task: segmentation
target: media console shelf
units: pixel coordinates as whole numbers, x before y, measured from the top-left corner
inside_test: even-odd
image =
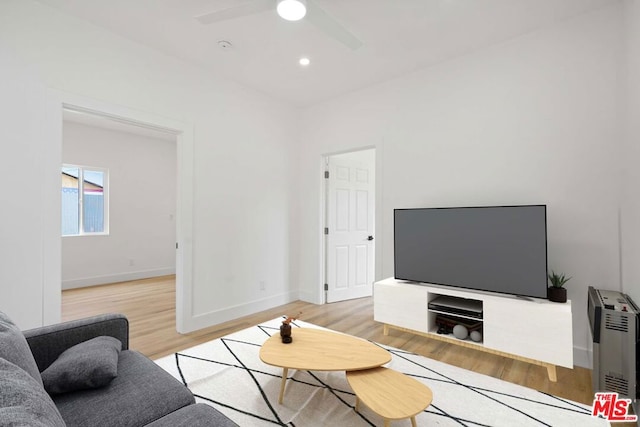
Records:
[[[563,304],[550,302],[543,299],[525,299],[513,296],[428,284],[420,284],[390,278],[374,283],[374,320],[384,324],[383,334],[388,335],[390,329],[404,331],[462,346],[546,367],[550,381],[557,381],[556,365],[573,369],[573,349],[571,300]],[[479,343],[471,340],[460,340],[451,335],[437,334],[436,316],[440,313],[469,321],[482,322],[482,339]],[[462,310],[454,313],[447,307],[429,307],[429,303],[440,297],[445,297],[447,301],[456,301],[471,302],[472,313],[465,312],[467,304],[462,306]],[[476,312],[480,305],[480,319]]]

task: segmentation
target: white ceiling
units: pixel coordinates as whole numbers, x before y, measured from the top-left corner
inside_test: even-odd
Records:
[[[296,106],[311,105],[493,44],[499,43],[548,25],[613,3],[619,0],[314,0],[327,12],[365,44],[354,52],[328,36],[306,21],[290,22],[279,19],[274,10],[204,26],[193,17],[228,7],[247,3],[253,0],[38,0],[72,15],[77,16],[129,39],[208,69],[212,74],[226,77]],[[300,56],[308,56],[312,62],[306,69],[297,64]],[[231,49],[223,50],[218,47],[218,40],[226,40],[234,44]]]

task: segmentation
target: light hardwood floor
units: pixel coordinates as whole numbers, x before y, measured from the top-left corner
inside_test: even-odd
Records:
[[[157,278],[63,291],[62,300],[63,321],[110,312],[118,312],[127,315],[130,321],[130,347],[139,351],[153,359],[190,347],[283,315],[292,315],[302,311],[300,319],[318,325],[409,351],[456,366],[590,405],[593,400],[590,370],[579,367],[572,369],[558,367],[558,381],[554,383],[548,380],[546,368],[410,334],[392,330],[388,336],[383,336],[382,325],[373,320],[373,298],[365,298],[330,304],[318,305],[298,301],[181,336],[175,330],[175,276],[166,276]]]

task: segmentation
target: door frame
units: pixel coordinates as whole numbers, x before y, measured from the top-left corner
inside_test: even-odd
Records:
[[[377,206],[378,206],[378,180],[379,160],[378,155],[379,148],[374,145],[367,146],[355,148],[322,154],[320,161],[320,173],[317,175],[321,177],[320,184],[320,201],[319,205],[320,213],[319,241],[320,245],[319,250],[319,284],[318,288],[320,297],[319,300],[321,304],[327,304],[327,294],[325,290],[327,264],[327,244],[324,232],[327,222],[328,198],[327,200],[328,186],[324,176],[329,158],[334,156],[370,150],[375,150],[375,181],[374,192],[375,197],[374,204],[374,233],[377,239],[379,218]],[[379,241],[375,243],[374,264],[374,278],[378,276],[378,267]]]
[[[47,92],[46,113],[43,136],[48,142],[45,146],[47,151],[41,155],[49,160],[45,164],[45,179],[43,179],[43,211],[48,213],[43,221],[43,325],[61,322],[61,294],[62,290],[61,269],[61,201],[59,195],[59,175],[62,162],[62,141],[63,109],[69,109],[109,118],[131,124],[174,133],[176,137],[177,174],[176,239],[178,247],[176,251],[176,323],[178,332],[183,333],[194,330],[193,313],[193,230],[194,176],[194,128],[192,124],[123,106],[63,92],[49,88]]]

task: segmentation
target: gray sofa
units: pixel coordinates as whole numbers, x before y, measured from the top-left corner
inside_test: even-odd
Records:
[[[0,311],[0,426],[77,426],[98,427],[143,426],[160,427],[237,426],[232,421],[210,406],[202,403],[195,404],[194,396],[185,386],[145,356],[129,349],[129,324],[125,316],[116,314],[105,315],[38,328],[21,332],[5,314]],[[77,384],[78,373],[95,354],[109,366],[110,360],[113,370],[90,371],[96,378],[87,378]],[[59,366],[63,366],[66,359],[70,372],[60,372]],[[97,345],[99,353],[91,353]],[[81,387],[68,392],[69,387]]]

